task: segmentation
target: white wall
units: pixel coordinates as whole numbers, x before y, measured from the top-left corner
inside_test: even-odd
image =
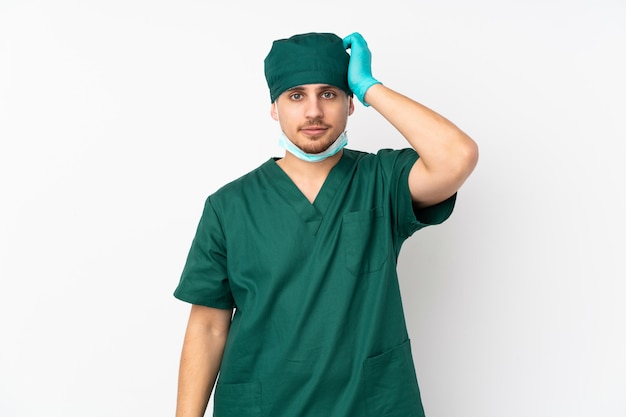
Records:
[[[626,4],[622,1],[395,1],[239,2],[118,0],[100,1],[1,0],[0,15],[0,417],[78,417],[173,416],[177,366],[189,306],[172,298],[206,195],[279,152],[276,123],[270,118],[262,61],[273,39],[307,31],[362,32],[372,49],[374,75],[388,85],[443,113],[477,140],[482,154],[478,167],[459,194],[456,211],[447,223],[420,232],[405,244],[399,266],[415,359],[428,417],[626,416],[626,290],[624,197]],[[349,123],[350,147],[368,150],[404,146],[403,140],[372,110],[359,105]]]

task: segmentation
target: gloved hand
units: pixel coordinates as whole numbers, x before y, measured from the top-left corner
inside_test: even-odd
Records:
[[[348,70],[348,83],[350,88],[361,103],[365,106],[370,106],[364,100],[365,92],[373,85],[382,83],[372,77],[371,66],[371,53],[365,40],[360,33],[355,32],[343,39],[343,45],[345,49],[351,48]]]

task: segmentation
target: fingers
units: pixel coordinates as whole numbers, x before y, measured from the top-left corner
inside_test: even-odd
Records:
[[[345,49],[346,49],[352,48],[352,45],[359,46],[366,46],[367,44],[363,37],[360,33],[356,32],[355,32],[343,38],[343,45]]]
[[[343,46],[346,50],[347,49],[351,48],[352,40],[354,34],[350,34],[352,35],[349,35],[344,38],[343,39]]]

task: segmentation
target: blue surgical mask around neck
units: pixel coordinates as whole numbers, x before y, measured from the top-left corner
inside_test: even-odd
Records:
[[[322,152],[314,154],[307,153],[298,147],[282,132],[279,141],[279,145],[287,151],[303,161],[310,162],[317,162],[322,161],[336,154],[347,145],[347,131],[344,131],[329,148]]]

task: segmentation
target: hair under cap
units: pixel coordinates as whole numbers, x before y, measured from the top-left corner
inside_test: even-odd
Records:
[[[347,78],[347,72],[350,57],[343,45],[342,39],[333,33],[307,33],[295,35],[287,39],[280,39],[274,41],[271,49],[264,62],[266,79],[270,92],[271,103],[276,100],[280,94],[289,89],[303,84],[328,84],[344,90],[347,94],[352,95]]]

